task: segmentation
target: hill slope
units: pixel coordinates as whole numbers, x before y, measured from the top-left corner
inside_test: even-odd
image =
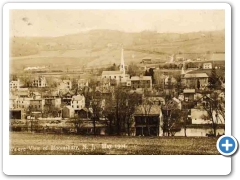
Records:
[[[16,70],[20,70],[28,66],[42,66],[47,65],[62,66],[63,68],[67,65],[72,68],[79,67],[83,67],[106,66],[114,63],[119,64],[120,60],[121,50],[122,44],[125,50],[124,55],[126,65],[132,62],[139,63],[144,58],[160,59],[164,61],[167,61],[169,55],[180,53],[184,55],[187,59],[211,52],[225,52],[225,40],[224,31],[206,32],[199,32],[182,34],[172,33],[159,33],[146,31],[138,33],[130,33],[118,31],[106,30],[92,30],[92,31],[52,38],[48,37],[14,37],[10,39],[10,51],[11,69]]]
[[[92,51],[107,47],[114,47],[118,45],[123,44],[124,48],[129,48],[138,50],[142,50],[155,51],[163,53],[176,53],[181,52],[186,53],[204,53],[207,51],[215,52],[216,51],[224,51],[225,41],[224,31],[206,32],[187,33],[183,34],[169,33],[159,33],[147,31],[138,33],[130,33],[118,31],[108,30],[94,30],[82,33],[63,36],[59,37],[49,38],[45,37],[41,38],[27,37],[15,37],[10,39],[11,52],[10,56],[14,57],[30,55],[37,54],[42,51],[48,51],[78,49],[91,49]]]

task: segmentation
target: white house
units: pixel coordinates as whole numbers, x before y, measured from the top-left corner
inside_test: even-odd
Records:
[[[59,90],[71,90],[72,88],[72,84],[71,80],[64,80],[60,83],[59,88]]]
[[[16,108],[19,108],[28,109],[30,105],[30,101],[34,99],[32,98],[18,98],[14,101],[16,102],[14,103]]]
[[[88,80],[84,79],[79,79],[78,82],[78,88],[81,88],[79,89],[86,87],[90,86],[89,85],[89,84]]]
[[[85,107],[85,99],[84,95],[76,95],[72,97],[71,103],[71,107],[75,110],[79,110]]]
[[[211,121],[206,110],[198,109],[191,109],[191,114],[192,124],[211,124]],[[225,124],[225,121],[222,115],[218,114],[216,114],[216,111],[213,111],[213,121],[218,124]]]
[[[212,63],[203,63],[203,69],[212,69]]]
[[[131,82],[131,87],[134,89],[142,88],[145,89],[145,88],[148,89],[152,89],[152,77],[150,76],[133,76],[133,78],[132,76],[130,80]]]
[[[34,78],[32,85],[34,87],[46,87],[47,85],[46,78],[44,77],[36,77],[38,78]]]
[[[12,81],[9,83],[10,89],[11,90],[15,89],[19,89],[20,83],[20,81],[18,80],[16,81]]]
[[[125,66],[123,54],[123,50],[122,48],[121,57],[121,62],[119,71],[103,71],[102,74],[102,79],[110,79],[110,81],[115,81],[117,85],[118,84],[122,82],[127,82],[128,78],[129,80],[129,75],[127,74],[125,74]]]

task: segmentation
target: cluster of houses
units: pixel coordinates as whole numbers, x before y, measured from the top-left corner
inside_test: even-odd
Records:
[[[131,126],[131,135],[140,136],[163,136],[167,134],[163,131],[164,122],[164,118],[168,118],[169,110],[174,108],[183,111],[187,111],[187,126],[175,128],[177,130],[171,135],[180,136],[184,136],[185,133],[188,136],[205,136],[212,131],[211,121],[209,115],[203,107],[206,103],[206,97],[210,98],[211,91],[207,90],[210,76],[209,71],[213,68],[211,63],[204,64],[203,69],[194,71],[185,72],[183,67],[181,74],[181,86],[183,90],[179,92],[179,83],[174,77],[166,75],[162,76],[163,90],[161,91],[154,87],[151,76],[131,76],[125,72],[125,67],[123,55],[123,49],[122,51],[121,62],[119,71],[103,71],[101,76],[98,81],[97,85],[94,89],[88,79],[79,79],[77,82],[78,89],[86,89],[91,92],[91,96],[73,90],[73,83],[70,79],[62,80],[54,90],[38,91],[40,89],[48,87],[47,81],[45,77],[38,77],[33,79],[32,88],[21,88],[19,80],[10,82],[10,90],[9,107],[11,120],[38,120],[39,122],[49,120],[57,120],[58,124],[68,121],[76,119],[82,120],[82,124],[80,125],[85,133],[93,133],[94,104],[96,101],[98,105],[103,111],[106,107],[106,99],[110,100],[115,98],[115,87],[121,87],[126,90],[129,94],[136,94],[139,100],[131,117],[132,121]],[[108,134],[109,119],[103,116],[95,123],[98,134]],[[214,123],[219,124],[217,131],[218,134],[224,134],[224,116],[213,110]],[[221,89],[215,90],[219,98],[224,101],[224,85]],[[148,100],[152,104],[143,104],[144,100]],[[182,122],[184,117],[180,117]],[[191,107],[187,106],[190,102]],[[174,128],[174,122],[173,124],[171,128]]]

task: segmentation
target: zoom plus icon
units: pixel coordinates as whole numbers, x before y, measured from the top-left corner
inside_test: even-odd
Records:
[[[236,151],[238,147],[238,143],[236,139],[232,136],[223,135],[225,136],[221,136],[218,140],[216,144],[218,150],[221,154],[225,156],[229,156],[233,155]]]

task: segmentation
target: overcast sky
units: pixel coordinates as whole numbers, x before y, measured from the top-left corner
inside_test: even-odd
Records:
[[[145,30],[155,30],[159,32],[176,32],[180,33],[202,31],[222,30],[225,26],[225,15],[224,10],[10,10],[10,36],[58,36],[76,33],[93,29],[108,29],[119,30],[129,32],[139,32]]]

